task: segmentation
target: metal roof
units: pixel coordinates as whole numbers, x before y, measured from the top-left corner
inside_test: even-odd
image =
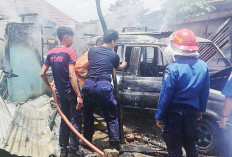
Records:
[[[7,135],[8,129],[9,131],[10,124],[13,119],[14,112],[16,108],[14,104],[8,104],[8,103],[6,104],[3,100],[1,96],[0,97],[0,149],[1,147],[1,146]],[[2,70],[0,68],[0,83],[3,79],[4,74]]]
[[[1,145],[6,138],[8,130],[9,130],[10,124],[12,120],[12,116],[8,108],[7,104],[5,104],[5,103],[1,97],[0,98],[0,147],[1,149]]]
[[[142,45],[140,46],[147,45],[167,45],[169,41],[168,37],[170,36],[172,32],[168,31],[170,32],[129,32],[119,33],[119,38],[117,41],[117,45]],[[199,43],[211,43],[213,42],[209,40],[204,38],[198,37],[196,39],[198,44]],[[97,37],[93,37],[88,43],[88,45],[95,45],[97,38],[101,37],[99,36]]]
[[[166,36],[166,37],[170,35],[172,32],[173,31],[169,31],[167,32],[127,32],[119,33],[119,35],[144,35],[157,36],[161,35],[162,37]]]
[[[118,45],[126,45],[128,44],[133,45],[131,44],[140,45],[168,45],[169,41],[169,38],[168,38],[171,33],[172,32],[159,32],[161,33],[155,32],[129,32],[127,33],[119,33],[119,38],[117,42]],[[213,42],[207,39],[199,37],[196,38],[198,44],[199,43],[213,43]]]
[[[3,149],[12,154],[20,156],[45,157],[47,157],[51,154],[57,154],[58,148],[58,144],[56,138],[54,138],[54,132],[51,132],[48,126],[49,118],[52,114],[52,110],[49,104],[49,97],[45,95],[39,97],[34,100],[31,100],[22,105],[18,107],[17,111],[15,113],[14,118],[11,124],[8,132],[7,137],[4,142],[2,149]]]
[[[14,16],[19,16],[20,14],[37,13],[44,18],[58,25],[74,25],[81,24],[53,6],[48,3],[47,1],[43,0],[1,0],[0,13],[2,15],[9,16],[7,17]]]

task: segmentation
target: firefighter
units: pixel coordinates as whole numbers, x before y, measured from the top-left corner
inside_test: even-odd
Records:
[[[220,120],[219,125],[220,128],[227,129],[227,125],[226,127],[231,111],[232,111],[232,80],[232,74],[231,74],[227,82],[222,91],[222,94],[225,95],[224,107],[223,108]],[[225,146],[225,154],[223,154],[227,157],[231,157],[232,156],[232,152],[231,133],[227,133],[229,132],[225,130],[223,130],[223,133],[228,134],[230,135],[225,138],[225,139],[227,143]]]
[[[73,42],[73,36],[74,34],[71,28],[62,26],[57,29],[57,34],[60,41],[60,45],[53,49],[49,51],[46,58],[40,74],[43,80],[51,90],[52,86],[48,81],[46,74],[47,71],[50,66],[52,67],[53,76],[57,91],[60,97],[61,107],[62,111],[69,120],[74,127],[79,131],[80,131],[82,123],[82,111],[80,110],[83,104],[82,98],[78,88],[77,79],[75,72],[74,66],[76,61],[76,55],[75,51],[69,48]],[[62,118],[61,121],[59,135],[59,143],[61,151],[60,157],[75,157],[80,156],[79,145],[79,140],[77,136],[71,131]],[[67,150],[69,145],[69,151]]]
[[[169,46],[165,50],[171,51],[175,57],[175,61],[168,65],[165,70],[163,78],[161,91],[157,109],[155,116],[156,120],[156,125],[161,128],[163,127],[163,137],[167,147],[168,152],[171,157],[182,157],[183,153],[182,150],[182,146],[186,151],[187,157],[197,157],[198,155],[196,148],[196,132],[195,132],[197,121],[202,118],[202,114],[206,111],[207,101],[209,93],[209,73],[208,68],[205,62],[199,59],[198,47],[196,44],[196,38],[195,34],[191,31],[187,29],[183,29],[174,33],[170,36],[171,42]]]
[[[89,64],[88,61],[88,49],[86,52],[79,57],[76,61],[75,69],[77,78],[79,83],[80,88],[83,88],[84,83],[88,72],[88,68],[87,70]],[[100,37],[96,40],[96,44],[92,47],[97,47],[103,45],[103,39],[104,38]]]
[[[118,55],[112,50],[116,45],[116,41],[119,37],[117,32],[113,30],[107,30],[104,34],[103,40],[104,44],[99,47],[93,47],[89,49],[88,58],[89,64],[87,78],[85,82],[83,87],[83,91],[84,99],[83,98],[84,106],[84,136],[88,141],[92,142],[92,139],[94,131],[94,119],[93,114],[96,103],[102,106],[101,107],[107,126],[109,138],[110,145],[115,148],[119,149],[119,131],[118,118],[117,103],[113,95],[113,89],[111,83],[111,76],[113,68],[121,69],[126,67],[126,62],[119,64],[120,59]]]
[[[225,95],[224,107],[222,113],[220,120],[220,123],[219,124],[220,128],[226,129],[227,128],[226,125],[227,122],[230,114],[232,110],[232,89],[231,91],[232,87],[232,74],[231,74],[222,91],[222,94]]]

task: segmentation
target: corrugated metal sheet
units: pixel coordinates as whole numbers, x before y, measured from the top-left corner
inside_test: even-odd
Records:
[[[3,90],[4,92],[5,88],[3,84],[3,80],[4,74],[2,70],[0,68],[0,92],[1,90],[0,95],[1,93],[0,100],[0,149],[2,145],[2,144],[5,139],[10,126],[10,124],[13,119],[12,117],[13,117],[15,109],[16,108],[14,104],[6,104],[3,100],[1,96],[3,95]]]
[[[222,51],[226,49],[230,44],[230,40],[229,35],[230,31],[229,30],[229,23],[230,19],[228,19],[209,37],[209,40],[213,41]],[[209,60],[218,53],[215,51],[214,47],[213,47],[209,45],[200,45],[199,47],[199,51],[201,55],[201,59],[207,62]]]
[[[230,37],[229,33],[230,35],[229,24],[230,18],[224,22],[209,38],[211,41],[215,42],[215,43],[222,51],[226,49],[230,44]]]
[[[25,104],[21,105],[15,113],[13,121],[10,126],[8,133],[3,145],[3,149],[12,154],[20,156],[44,157],[48,157],[51,154],[57,154],[58,149],[58,145],[56,137],[53,132],[51,132],[48,126],[49,120],[52,114],[52,110],[49,104],[49,97],[45,95],[33,100],[29,101]]]
[[[12,117],[10,112],[7,106],[4,102],[2,98],[0,96],[0,147],[1,149],[1,145],[5,139],[7,135],[8,129],[9,131],[10,124],[12,120]]]

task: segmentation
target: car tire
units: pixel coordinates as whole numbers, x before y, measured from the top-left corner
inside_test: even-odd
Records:
[[[197,149],[200,154],[209,155],[214,155],[218,153],[217,151],[219,147],[220,143],[220,137],[219,139],[220,131],[218,125],[215,121],[204,118],[199,121],[198,120],[197,129]]]

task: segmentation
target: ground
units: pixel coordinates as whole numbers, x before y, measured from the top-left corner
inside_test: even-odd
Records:
[[[135,140],[131,142],[126,141],[126,145],[122,145],[122,149],[126,151],[119,156],[126,157],[149,157],[151,156],[164,157],[168,156],[167,153],[166,149],[165,144],[162,139],[162,130],[158,128],[155,124],[154,113],[149,113],[138,111],[131,111],[131,108],[128,112],[128,110],[123,110],[123,118],[124,130],[125,136],[129,134],[137,134],[142,137],[140,138],[142,139],[136,139],[135,137]],[[107,149],[111,147],[110,146],[108,142],[108,137],[107,133],[106,124],[103,118],[98,115],[95,115],[96,119],[96,121],[100,124],[96,125],[96,130],[94,136],[93,144],[99,148],[101,150]],[[83,150],[87,153],[86,154],[92,157],[93,156],[97,156],[97,154],[96,153],[92,153],[87,150]],[[199,155],[199,157],[203,157],[203,155]]]
[[[7,152],[21,156],[45,157],[49,156],[59,156],[59,150],[58,141],[60,118],[59,114],[56,115],[54,126],[52,131],[48,128],[51,119],[56,110],[53,104],[48,102],[52,100],[46,96],[42,96],[34,100],[31,100],[17,107],[10,129],[3,148],[9,152],[0,150],[0,157],[8,157],[12,156]],[[137,111],[130,109],[123,109],[123,114],[124,134],[126,138],[126,143],[121,145],[122,151],[120,154],[121,157],[148,157],[152,156],[163,157],[167,156],[167,152],[161,135],[162,131],[155,125],[154,112],[146,113],[148,112]],[[97,114],[95,114],[95,125],[96,130],[94,135],[93,144],[102,151],[111,148],[108,142],[108,137],[106,125],[104,118],[100,117],[101,113],[100,112]],[[81,147],[84,152],[86,157],[98,157],[99,155],[88,149]]]

